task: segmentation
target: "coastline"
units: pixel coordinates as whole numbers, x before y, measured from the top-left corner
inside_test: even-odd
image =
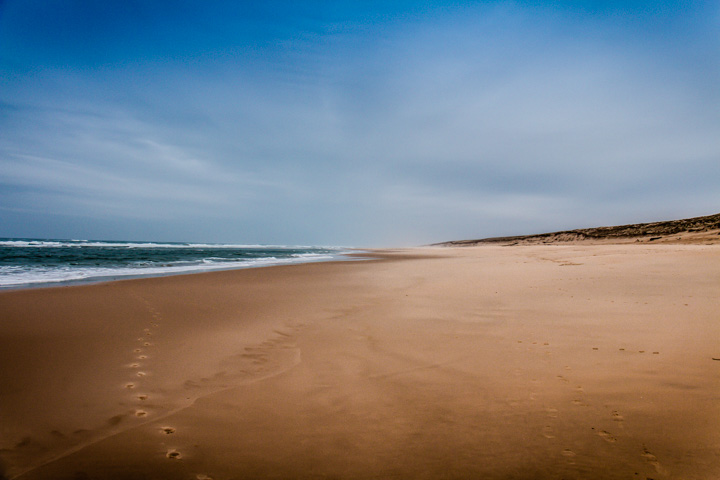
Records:
[[[312,263],[156,277],[67,287],[0,291],[0,381],[5,387],[0,395],[0,478],[215,478],[469,478],[710,478],[720,475],[720,387],[717,383],[720,329],[717,323],[720,245],[588,245],[580,242],[560,245],[495,246],[404,249],[372,252],[373,260]]]
[[[73,286],[109,282],[128,279],[147,278],[261,267],[332,261],[349,260],[346,254],[356,249],[344,247],[296,246],[268,245],[202,244],[142,242],[122,242],[39,239],[0,239],[0,256],[3,260],[0,270],[0,290]]]
[[[7,285],[0,285],[0,292],[30,289],[40,289],[84,286],[133,280],[190,275],[229,271],[263,268],[270,268],[280,266],[288,266],[314,263],[356,261],[364,260],[360,258],[352,258],[357,254],[351,253],[341,253],[335,255],[331,258],[327,258],[269,263],[262,265],[250,265],[219,267],[198,268],[190,270],[155,273],[145,273],[99,276],[68,280],[62,280],[32,283]]]

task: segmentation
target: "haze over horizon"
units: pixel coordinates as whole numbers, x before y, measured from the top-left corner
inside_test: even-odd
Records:
[[[456,239],[511,235],[709,215],[720,211],[720,6],[710,1],[690,2],[482,2],[162,1],[0,0],[0,237],[84,238],[89,239],[374,246],[423,244]]]

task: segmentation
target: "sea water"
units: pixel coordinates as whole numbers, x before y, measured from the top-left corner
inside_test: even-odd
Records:
[[[103,281],[129,277],[156,276],[216,270],[254,267],[339,259],[349,249],[341,247],[241,245],[223,244],[98,241],[77,240],[23,239],[0,239],[0,288],[17,288],[83,282]]]

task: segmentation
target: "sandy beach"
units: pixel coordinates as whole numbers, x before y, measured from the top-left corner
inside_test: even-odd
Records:
[[[593,479],[717,479],[720,471],[720,245],[566,243],[554,245],[442,247],[387,251],[374,260],[297,265],[124,281],[91,285],[0,292],[0,479],[250,479],[254,478]]]

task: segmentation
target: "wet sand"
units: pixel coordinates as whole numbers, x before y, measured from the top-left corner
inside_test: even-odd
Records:
[[[720,359],[720,292],[720,245],[587,245],[579,244],[416,249],[386,253],[381,260],[288,266],[0,293],[0,477],[26,479],[242,479],[255,478],[720,479]]]

